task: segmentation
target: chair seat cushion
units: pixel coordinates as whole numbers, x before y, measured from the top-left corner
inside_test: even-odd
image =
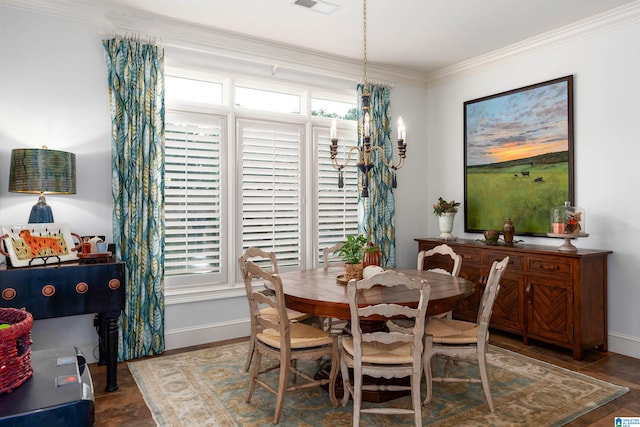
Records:
[[[264,317],[275,323],[278,321],[278,313],[276,307],[266,307],[260,310],[260,314]],[[300,312],[287,308],[287,315],[290,320],[303,320],[310,316],[305,313]]]
[[[439,318],[430,318],[425,327],[425,334],[433,336],[433,343],[452,344],[470,344],[477,343],[478,327],[477,323],[463,321],[459,320]]]
[[[292,323],[290,331],[291,345],[292,349],[308,348],[328,345],[332,345],[333,341],[332,337],[324,331],[316,327],[300,323]],[[272,347],[281,349],[279,331],[275,329],[266,329],[262,332],[257,334],[256,338],[260,341]]]
[[[362,342],[362,362],[373,364],[409,364],[413,362],[412,353],[412,346],[408,343],[402,343],[384,344],[377,342]],[[343,350],[352,356],[354,355],[354,350],[353,339],[350,337],[344,337],[342,341]]]

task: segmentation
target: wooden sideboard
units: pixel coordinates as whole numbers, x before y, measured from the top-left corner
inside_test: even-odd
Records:
[[[463,258],[460,276],[479,283],[475,293],[471,298],[459,303],[454,312],[454,318],[475,321],[479,303],[492,262],[510,256],[509,265],[502,278],[500,292],[495,302],[490,327],[521,335],[526,345],[532,339],[571,349],[575,360],[582,360],[585,350],[594,347],[601,351],[607,351],[607,256],[613,251],[580,249],[575,252],[559,251],[557,246],[547,246],[526,244],[504,245],[489,245],[479,241],[462,239],[447,241],[435,238],[415,238],[421,251],[445,243]],[[436,267],[439,261],[435,259]]]

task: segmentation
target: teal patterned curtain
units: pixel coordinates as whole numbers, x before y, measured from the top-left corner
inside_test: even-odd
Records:
[[[369,240],[379,245],[382,251],[382,267],[387,268],[395,267],[396,263],[395,232],[395,201],[392,189],[392,174],[380,158],[382,154],[376,151],[373,157],[374,166],[369,175],[369,198],[359,197],[358,213],[359,217],[358,224],[359,232],[365,234]],[[367,85],[370,96],[371,145],[383,147],[387,163],[391,164],[393,159],[390,118],[390,101],[389,88],[375,85]],[[358,122],[362,123],[361,97],[364,85],[358,84],[357,88],[358,96]],[[362,129],[359,129],[359,144],[362,145]]]
[[[112,127],[112,167],[113,231],[117,258],[122,260],[126,267],[126,294],[125,308],[120,320],[119,352],[118,359],[122,361],[161,353],[164,349],[164,219],[162,214],[164,207],[164,56],[162,48],[134,40],[111,39],[103,41],[108,63],[108,79]]]

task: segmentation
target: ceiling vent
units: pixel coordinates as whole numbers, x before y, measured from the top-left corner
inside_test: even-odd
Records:
[[[293,0],[292,4],[296,5],[322,13],[326,14],[330,14],[337,10],[339,6],[325,1],[319,0]]]

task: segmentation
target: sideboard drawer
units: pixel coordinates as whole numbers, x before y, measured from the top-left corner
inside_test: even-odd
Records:
[[[571,263],[567,260],[530,257],[528,260],[529,263],[528,270],[533,273],[541,273],[570,276],[571,274]]]
[[[508,268],[506,271],[515,273],[519,273],[523,271],[523,257],[512,254],[508,254],[509,258]],[[494,253],[492,252],[487,254],[487,263],[491,264],[496,261],[502,261],[506,255],[503,253]]]
[[[482,257],[482,252],[475,250],[469,250],[463,247],[454,247],[454,251],[462,257],[462,265],[469,264],[478,265],[478,266],[483,264]]]

